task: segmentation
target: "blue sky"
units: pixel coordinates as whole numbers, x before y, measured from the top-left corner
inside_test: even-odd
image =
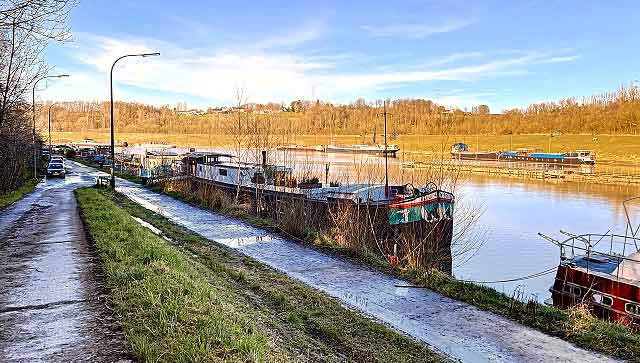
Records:
[[[495,112],[536,102],[609,91],[640,78],[640,33],[637,29],[640,1],[628,1],[462,1],[246,1],[83,0],[73,12],[70,23],[73,34],[73,42],[52,45],[46,50],[47,61],[59,72],[71,73],[70,79],[50,81],[39,98],[50,100],[107,100],[109,95],[108,72],[114,59],[129,52],[161,51],[161,57],[127,59],[118,64],[115,73],[117,99],[160,105],[186,102],[192,108],[235,103],[235,89],[243,89],[248,102],[278,102],[314,98],[346,104],[361,96],[370,101],[385,98],[426,98],[463,108],[486,103]]]

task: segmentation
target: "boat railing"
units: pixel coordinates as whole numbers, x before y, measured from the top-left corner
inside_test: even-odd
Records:
[[[561,261],[569,260],[579,256],[586,258],[587,262],[591,261],[599,262],[601,260],[616,261],[618,267],[623,263],[630,265],[640,265],[640,260],[628,257],[627,252],[640,252],[640,238],[627,234],[623,235],[611,233],[599,234],[593,233],[577,235],[563,231],[559,231],[563,234],[569,236],[565,240],[559,240],[539,233],[540,236],[556,245],[560,248],[560,255]],[[616,269],[616,275],[610,274],[619,278],[620,269]],[[588,273],[591,266],[587,263],[586,268]],[[607,247],[601,248],[604,243]]]

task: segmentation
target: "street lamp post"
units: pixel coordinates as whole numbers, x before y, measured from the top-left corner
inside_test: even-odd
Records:
[[[33,162],[34,178],[37,178],[37,158],[36,137],[36,125],[35,118],[36,120],[35,99],[35,90],[37,85],[41,80],[49,78],[59,78],[68,77],[68,74],[62,74],[56,75],[44,76],[36,80],[34,83],[32,91],[32,106],[33,128]]]
[[[110,185],[113,190],[115,190],[115,148],[114,125],[114,112],[113,89],[113,71],[115,66],[117,62],[124,58],[131,57],[139,57],[158,56],[161,54],[158,52],[154,53],[129,54],[122,56],[116,59],[112,65],[110,73],[110,125],[111,147],[111,176]]]
[[[53,106],[57,104],[56,101],[49,106],[48,115],[48,130],[49,138],[48,136],[49,142],[49,154],[50,156],[52,155],[52,151],[51,132],[51,110]]]

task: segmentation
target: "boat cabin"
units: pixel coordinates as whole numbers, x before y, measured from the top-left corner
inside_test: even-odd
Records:
[[[464,143],[460,142],[452,145],[452,149],[451,152],[454,153],[466,152],[469,151],[468,145]]]

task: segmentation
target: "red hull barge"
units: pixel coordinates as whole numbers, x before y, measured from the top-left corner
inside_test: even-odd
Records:
[[[640,238],[636,238],[635,234],[625,235],[607,234],[603,235],[595,234],[573,235],[563,232],[570,237],[563,242],[541,234],[539,235],[559,246],[561,261],[558,267],[554,282],[550,289],[551,295],[551,301],[554,306],[565,309],[581,304],[587,306],[594,315],[602,319],[619,322],[635,329],[640,329]],[[595,250],[599,244],[608,247],[608,253]],[[636,251],[628,254],[629,249]]]

